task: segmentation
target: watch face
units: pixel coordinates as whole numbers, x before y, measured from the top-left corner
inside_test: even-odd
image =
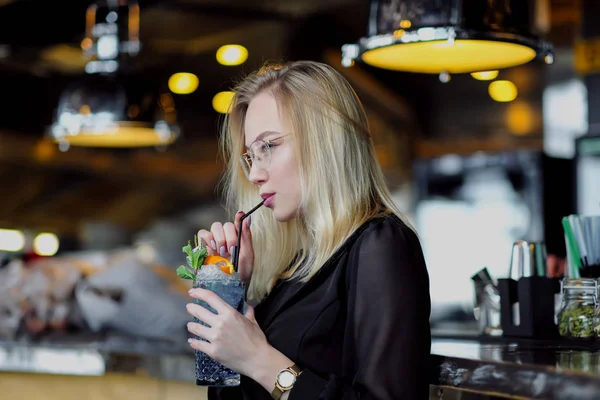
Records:
[[[287,388],[291,388],[295,382],[296,378],[296,377],[292,372],[284,370],[279,373],[277,377],[277,381],[280,386],[285,389]]]

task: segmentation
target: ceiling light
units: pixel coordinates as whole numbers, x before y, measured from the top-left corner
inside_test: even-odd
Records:
[[[82,42],[83,51],[93,58],[84,66],[88,76],[69,85],[60,97],[55,120],[47,134],[58,144],[61,151],[66,151],[72,146],[107,147],[161,147],[172,143],[179,135],[175,108],[172,96],[157,89],[153,80],[138,82],[144,77],[139,75],[134,76],[116,75],[124,55],[135,56],[140,49],[139,34],[140,11],[136,1],[128,5],[110,3],[100,6],[93,4],[88,7],[86,17],[86,37]]]
[[[73,146],[100,147],[147,147],[168,145],[174,142],[179,135],[179,130],[174,102],[172,96],[152,87],[151,83],[137,84],[133,78],[120,80],[115,77],[103,75],[94,75],[85,78],[68,86],[60,98],[55,121],[50,128],[48,134],[63,149]],[[143,87],[144,91],[131,90],[131,87]],[[125,82],[131,86],[125,86]]]
[[[24,249],[25,243],[25,237],[23,232],[17,230],[7,229],[0,229],[0,251],[18,252]]]
[[[214,109],[218,112],[224,114],[229,112],[230,110],[231,103],[235,94],[233,91],[223,91],[225,92],[220,92],[216,94],[213,98],[212,103]]]
[[[538,115],[530,104],[520,101],[509,103],[506,110],[506,123],[508,128],[514,135],[521,136],[534,133],[541,124]]]
[[[243,63],[247,60],[248,56],[248,50],[244,46],[238,45],[225,45],[220,47],[217,51],[216,56],[217,61],[222,65],[231,66],[239,65]]]
[[[499,71],[495,70],[496,71],[485,71],[475,72],[471,73],[471,76],[475,79],[483,81],[493,80],[497,78],[499,74]]]
[[[505,80],[498,80],[490,83],[488,90],[490,97],[494,100],[498,102],[510,102],[516,99],[518,94],[517,87],[512,82]]]
[[[169,78],[168,83],[169,88],[173,93],[178,94],[188,94],[192,93],[198,88],[199,80],[197,76],[191,73],[176,73]]]
[[[59,248],[59,239],[55,234],[51,233],[39,233],[34,239],[33,244],[33,248],[35,253],[41,256],[52,256],[56,254]]]
[[[422,1],[412,0],[382,1],[372,0],[368,36],[362,38],[355,44],[347,44],[342,47],[342,65],[351,67],[353,60],[360,60],[372,66],[392,70],[432,74],[449,73],[464,73],[502,69],[526,63],[538,57],[543,59],[548,63],[552,63],[552,46],[536,37],[529,23],[532,19],[530,1],[511,2],[510,8],[500,6],[495,2],[482,2],[481,7],[473,7],[464,0],[439,0],[433,5],[423,5]]]

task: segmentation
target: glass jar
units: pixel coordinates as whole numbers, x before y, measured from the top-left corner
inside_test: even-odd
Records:
[[[598,315],[598,280],[590,278],[564,278],[561,283],[561,308],[557,317],[560,336],[572,338],[586,338],[590,339],[595,338],[597,334],[594,328],[600,319]]]

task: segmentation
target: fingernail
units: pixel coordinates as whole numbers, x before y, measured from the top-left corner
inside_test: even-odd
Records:
[[[214,249],[212,250],[217,250],[216,243],[214,240],[211,240],[211,247]]]
[[[230,254],[233,255],[235,250],[235,247],[237,246],[231,246],[230,249]]]
[[[219,250],[220,255],[223,257],[225,256],[226,252],[226,248],[225,246],[221,246]]]
[[[193,339],[190,338],[186,341],[190,344],[191,344],[193,340]]]
[[[252,215],[248,216],[247,221],[247,227],[249,228],[251,224],[251,216]]]
[[[190,294],[192,294],[194,290],[193,288],[191,289],[189,289],[188,292]]]

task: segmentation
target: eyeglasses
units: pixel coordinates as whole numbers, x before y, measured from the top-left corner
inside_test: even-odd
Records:
[[[245,173],[247,178],[249,178],[252,167],[255,166],[261,170],[268,171],[271,165],[271,148],[275,145],[271,143],[288,135],[284,135],[271,139],[265,141],[261,139],[255,140],[250,146],[247,152],[241,155],[240,159],[242,167]]]

